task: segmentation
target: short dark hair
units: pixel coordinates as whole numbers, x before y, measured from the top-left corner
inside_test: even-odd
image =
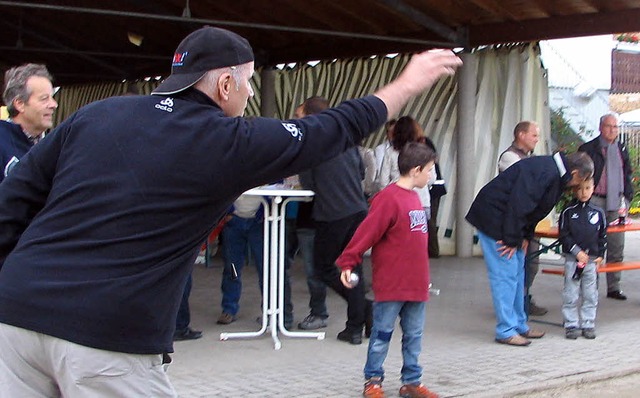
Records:
[[[3,94],[3,99],[10,117],[14,117],[18,115],[19,111],[15,108],[14,101],[18,99],[24,102],[28,102],[31,93],[27,87],[27,83],[28,79],[34,76],[44,77],[50,81],[54,80],[48,71],[45,65],[29,63],[20,66],[14,67],[6,71],[4,79],[5,87]]]
[[[591,177],[586,177],[588,178],[584,179],[583,183],[588,182],[596,183],[595,182],[595,181],[593,176],[589,176]]]
[[[586,179],[593,176],[594,172],[594,164],[592,160],[589,155],[584,152],[576,152],[566,156],[568,169],[567,171],[571,172],[575,170],[578,172],[579,177]]]
[[[314,96],[309,98],[304,101],[302,105],[302,109],[305,115],[310,115],[320,113],[320,112],[329,108],[329,101],[322,97],[318,96]]]
[[[436,153],[423,143],[415,142],[408,142],[400,152],[398,158],[398,167],[400,175],[404,176],[408,174],[410,170],[416,167],[424,168],[430,161],[435,161],[436,157]]]

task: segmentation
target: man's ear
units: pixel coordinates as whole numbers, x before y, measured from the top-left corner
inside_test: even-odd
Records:
[[[16,98],[15,100],[14,98],[13,104],[14,108],[19,112],[17,113],[23,113],[26,105],[24,101],[20,99]]]
[[[219,76],[216,86],[217,92],[220,99],[224,101],[229,101],[229,94],[231,90],[232,83],[232,78],[230,73],[224,73]]]

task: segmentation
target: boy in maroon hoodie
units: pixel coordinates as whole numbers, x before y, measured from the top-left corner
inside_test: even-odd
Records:
[[[422,369],[418,361],[423,333],[426,302],[428,298],[429,275],[427,218],[415,188],[421,188],[426,185],[435,160],[435,153],[424,144],[408,143],[399,154],[398,163],[401,176],[397,182],[389,185],[374,197],[369,213],[356,231],[352,239],[335,263],[342,269],[341,281],[347,288],[351,286],[351,269],[361,262],[364,252],[372,247],[372,280],[375,299],[373,305],[373,325],[364,372],[365,381],[363,397],[381,398],[385,396],[381,386],[384,376],[383,363],[386,357],[396,320],[399,316],[403,333],[402,344],[403,360],[401,398],[438,397],[421,383]]]

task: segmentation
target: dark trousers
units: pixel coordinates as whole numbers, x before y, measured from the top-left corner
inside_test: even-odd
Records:
[[[190,318],[189,299],[190,293],[192,286],[192,275],[190,274],[187,280],[183,293],[182,299],[179,308],[176,320],[176,331],[180,332],[186,330],[190,323]]]
[[[346,329],[355,333],[362,330],[365,319],[365,283],[362,273],[362,265],[360,264],[352,271],[360,275],[360,282],[353,288],[347,288],[340,282],[340,269],[334,264],[337,258],[349,242],[355,231],[366,215],[366,210],[338,220],[327,222],[317,222],[314,244],[314,264],[316,276],[348,302]]]
[[[430,258],[437,258],[440,256],[438,236],[437,218],[440,202],[440,197],[435,198],[433,196],[431,199],[431,216],[428,222],[428,253]]]

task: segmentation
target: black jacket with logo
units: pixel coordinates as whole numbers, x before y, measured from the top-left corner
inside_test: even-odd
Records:
[[[335,108],[297,120],[283,121],[265,118],[225,117],[221,109],[203,93],[192,89],[175,97],[155,96],[114,97],[87,105],[66,120],[27,153],[0,186],[0,322],[61,338],[82,345],[111,351],[144,354],[171,352],[175,320],[184,287],[201,244],[236,198],[248,189],[293,175],[336,156],[382,125],[388,116],[384,102],[373,96],[347,101]]]
[[[562,211],[559,221],[560,231],[559,239],[562,244],[563,252],[577,255],[581,250],[588,251],[589,256],[598,257],[604,257],[606,249],[606,230],[607,226],[605,213],[602,209],[587,202],[582,202],[575,200]]]

